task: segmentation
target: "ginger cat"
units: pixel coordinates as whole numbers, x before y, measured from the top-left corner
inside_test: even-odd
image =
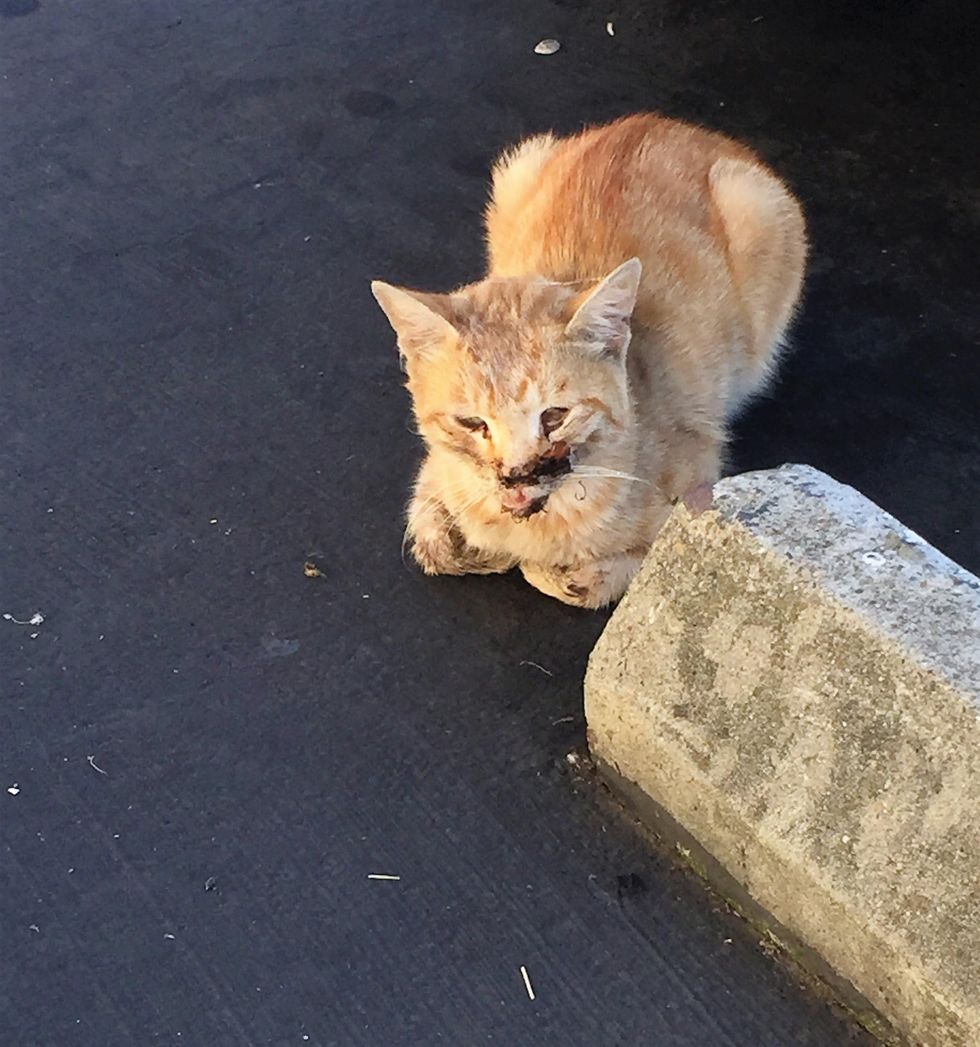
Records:
[[[640,114],[562,140],[548,133],[528,140],[503,155],[495,166],[486,222],[490,269],[485,279],[446,295],[409,291],[376,281],[371,288],[397,334],[419,429],[428,449],[408,512],[407,536],[418,564],[428,574],[501,573],[519,565],[529,584],[566,603],[594,609],[620,598],[676,501],[710,502],[710,486],[719,478],[728,422],[770,376],[800,293],[806,254],[805,226],[800,206],[783,183],[747,148],[719,134],[651,114]]]

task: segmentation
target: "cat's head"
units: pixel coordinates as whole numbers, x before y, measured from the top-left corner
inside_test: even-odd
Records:
[[[486,489],[497,495],[502,511],[523,519],[542,509],[552,492],[589,461],[596,462],[627,439],[633,421],[626,373],[626,355],[641,269],[639,260],[631,259],[600,281],[589,284],[563,284],[535,278],[488,279],[445,296],[408,291],[375,280],[371,288],[398,336],[419,430],[430,448],[453,453],[468,462]]]

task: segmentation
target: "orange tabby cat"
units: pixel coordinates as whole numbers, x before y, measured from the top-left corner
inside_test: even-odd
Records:
[[[422,569],[431,575],[500,572],[519,566],[530,585],[569,604],[595,608],[620,598],[677,499],[697,501],[719,476],[728,419],[769,377],[800,292],[807,247],[801,207],[783,184],[749,149],[721,135],[645,113],[562,140],[549,134],[526,140],[497,161],[486,219],[490,271],[483,280],[446,295],[426,294],[375,282],[372,289],[397,334],[420,431],[428,449],[408,512],[407,538]]]

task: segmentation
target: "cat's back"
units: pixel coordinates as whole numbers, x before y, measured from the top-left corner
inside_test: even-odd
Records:
[[[485,215],[491,272],[499,276],[544,275],[560,280],[588,278],[633,255],[646,256],[652,242],[693,235],[713,236],[712,215],[707,189],[711,165],[723,157],[759,162],[749,149],[723,135],[654,114],[639,114],[562,139],[547,134],[532,138],[502,156],[494,171],[491,199]]]

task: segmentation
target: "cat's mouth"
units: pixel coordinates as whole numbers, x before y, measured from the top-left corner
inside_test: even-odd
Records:
[[[502,510],[516,519],[526,519],[545,509],[548,498],[563,476],[571,472],[571,454],[567,452],[563,455],[549,454],[541,457],[533,469],[525,473],[500,478],[501,491],[500,496]]]
[[[540,485],[535,485],[531,487],[519,486],[504,489],[500,495],[502,509],[516,519],[526,519],[545,509],[550,490],[541,491]]]

